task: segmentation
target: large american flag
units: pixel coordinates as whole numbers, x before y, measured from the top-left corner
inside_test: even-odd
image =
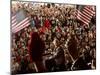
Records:
[[[17,14],[12,15],[11,19],[12,21],[11,22],[12,26],[11,24],[12,32],[15,33],[16,33],[26,27],[30,25],[30,21],[28,17],[27,18],[26,14],[24,10],[21,10],[16,13]]]
[[[94,7],[96,6],[90,6],[86,5],[88,6],[83,6],[83,10],[76,9],[75,15],[77,19],[78,19],[84,23],[84,24],[88,25],[90,23],[91,19],[93,16],[94,14],[95,16],[95,11]]]

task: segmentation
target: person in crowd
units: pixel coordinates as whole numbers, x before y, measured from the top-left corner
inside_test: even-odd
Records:
[[[46,70],[44,65],[43,64],[43,58],[42,60],[43,53],[45,49],[45,45],[43,41],[40,37],[38,33],[36,32],[32,32],[31,35],[29,47],[29,51],[31,58],[35,64],[37,69],[36,73],[37,72],[45,72]]]

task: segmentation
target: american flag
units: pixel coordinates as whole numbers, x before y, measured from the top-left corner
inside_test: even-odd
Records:
[[[12,27],[12,32],[15,33],[16,33],[26,27],[30,25],[30,21],[28,17],[26,15],[24,10],[22,10],[18,11],[15,15],[12,15],[11,21],[12,19],[11,23],[12,24],[11,27],[12,25],[11,29]]]
[[[84,5],[83,10],[80,11],[79,9],[76,9],[75,15],[77,19],[78,19],[84,23],[84,24],[88,25],[90,23],[91,19],[93,16],[94,14],[95,16],[95,12],[94,8],[93,10],[94,6],[85,6]]]

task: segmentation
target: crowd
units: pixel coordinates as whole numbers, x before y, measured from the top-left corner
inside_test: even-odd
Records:
[[[12,14],[13,14],[22,9],[23,9],[27,12],[27,16],[31,19],[31,25],[14,34],[12,34],[12,38],[11,57],[11,69],[12,73],[36,73],[36,70],[35,65],[32,61],[29,54],[28,47],[29,41],[31,36],[30,35],[31,32],[37,32],[40,34],[40,38],[44,41],[45,45],[45,48],[42,59],[43,57],[44,64],[47,70],[47,72],[64,71],[83,70],[91,69],[95,69],[96,67],[96,29],[95,16],[93,17],[91,22],[89,25],[85,25],[76,19],[74,15],[73,15],[75,11],[76,5],[57,4],[58,5],[51,3],[36,3],[36,5],[33,3],[28,3],[19,2],[21,3],[16,3],[14,6],[12,3]]]

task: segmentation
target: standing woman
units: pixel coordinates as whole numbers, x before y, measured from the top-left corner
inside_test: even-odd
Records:
[[[38,33],[36,32],[32,32],[31,35],[31,37],[28,48],[29,49],[29,53],[32,60],[35,64],[36,73],[37,72],[45,72],[46,70],[44,65],[43,62],[42,56],[45,49],[45,45],[43,41],[40,37]]]

